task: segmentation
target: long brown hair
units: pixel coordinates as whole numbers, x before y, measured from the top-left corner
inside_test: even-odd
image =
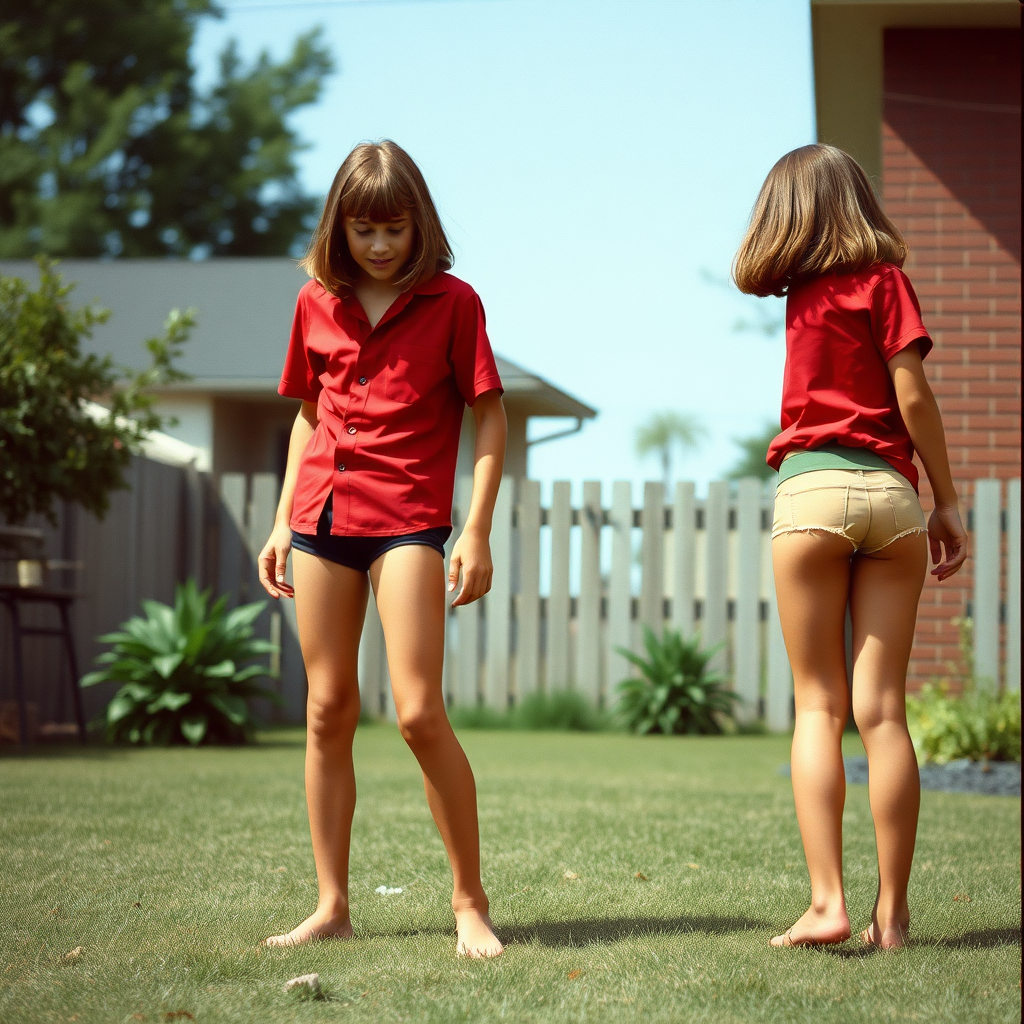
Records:
[[[734,258],[732,276],[740,291],[760,296],[783,295],[800,282],[830,272],[850,272],[883,262],[902,266],[909,252],[903,236],[884,212],[864,171],[850,155],[831,145],[811,144],[786,153],[771,169],[758,195],[745,236]]]
[[[453,266],[453,255],[425,180],[411,157],[393,141],[385,139],[379,142],[358,144],[348,155],[337,172],[301,266],[328,291],[337,294],[354,286],[359,270],[349,251],[344,229],[344,217],[364,218],[372,222],[386,222],[410,216],[414,224],[413,249],[393,284],[406,290]]]

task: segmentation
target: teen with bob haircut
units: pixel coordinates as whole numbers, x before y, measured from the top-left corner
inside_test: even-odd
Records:
[[[771,170],[761,190],[732,270],[736,285],[747,294],[786,296],[786,356],[780,433],[770,446],[767,461],[779,474],[773,529],[773,562],[781,622],[794,677],[796,718],[792,749],[792,779],[796,810],[811,881],[811,906],[789,930],[771,940],[773,947],[843,943],[851,933],[842,878],[842,817],[846,790],[841,744],[850,704],[869,759],[869,794],[877,844],[879,883],[870,925],[861,932],[862,941],[888,950],[906,943],[910,920],[907,891],[915,843],[920,794],[919,775],[905,716],[906,675],[930,546],[934,575],[943,581],[959,570],[967,556],[967,540],[950,471],[940,413],[921,365],[932,346],[912,287],[901,269],[908,253],[903,237],[883,212],[863,170],[849,155],[829,145],[808,145],[784,155]],[[935,505],[926,523],[919,500],[915,452],[926,470]],[[853,627],[853,680],[848,686],[843,635],[848,605]]]
[[[292,430],[276,524],[259,558],[260,582],[272,597],[294,597],[308,685],[305,785],[320,899],[313,914],[291,931],[265,940],[274,947],[351,934],[348,887],[350,835],[356,795],[351,746],[360,711],[356,654],[371,585],[382,620],[399,729],[422,768],[427,800],[452,865],[458,953],[473,957],[495,957],[504,948],[493,932],[481,880],[475,782],[469,763],[448,722],[442,692],[445,615],[444,543],[449,536],[456,459],[465,404],[471,406],[477,429],[472,499],[464,529],[452,552],[446,588],[452,592],[463,578],[454,605],[466,605],[487,593],[491,586],[490,525],[503,465],[507,431],[501,383],[489,343],[480,300],[470,286],[449,274],[453,256],[424,179],[409,155],[391,141],[356,146],[339,168],[302,265],[313,279],[300,290],[279,393],[302,402]],[[294,587],[284,581],[289,552],[294,551]]]

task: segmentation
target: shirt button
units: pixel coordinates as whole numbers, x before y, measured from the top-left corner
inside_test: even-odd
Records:
[[[338,464],[337,469],[340,472],[344,472],[346,468],[345,464],[341,463],[343,464]]]
[[[365,385],[367,382],[367,378],[365,376],[358,378],[358,383],[361,385]]]
[[[351,435],[356,433],[356,428],[353,426],[349,426],[347,432]]]

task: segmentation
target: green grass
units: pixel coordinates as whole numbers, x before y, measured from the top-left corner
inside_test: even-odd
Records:
[[[415,763],[392,727],[360,728],[356,741],[359,799],[353,841],[352,898],[357,940],[289,950],[259,950],[259,939],[292,926],[315,905],[315,888],[302,791],[302,735],[277,733],[251,749],[63,750],[0,759],[0,1020],[8,1024],[189,1020],[200,1022],[707,1021],[1018,1021],[1020,1017],[1019,800],[925,792],[912,894],[914,945],[899,954],[872,953],[852,942],[831,950],[768,951],[767,938],[790,924],[806,905],[808,886],[787,780],[776,773],[788,752],[784,737],[640,738],[610,734],[463,733],[479,784],[485,879],[507,955],[489,963],[455,960],[448,865],[428,815]],[[848,896],[855,924],[866,924],[874,893],[873,841],[865,788],[851,786],[846,814]],[[330,998],[305,1004],[281,992],[286,979],[316,970]],[[375,894],[380,884],[405,888],[399,897]]]

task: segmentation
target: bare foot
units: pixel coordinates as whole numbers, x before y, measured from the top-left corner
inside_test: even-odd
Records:
[[[846,941],[851,936],[851,927],[845,909],[821,912],[810,909],[786,932],[771,939],[770,945],[777,948],[799,946],[812,946],[838,944]]]
[[[296,946],[315,941],[332,938],[344,939],[353,937],[353,929],[347,912],[343,915],[333,915],[319,909],[312,915],[291,931],[285,934],[268,937],[262,944],[268,947],[279,947]]]
[[[908,943],[909,923],[909,918],[905,921],[894,921],[884,928],[879,923],[874,917],[871,924],[859,934],[861,939],[866,945],[875,946],[884,950],[901,949]]]
[[[495,934],[489,916],[474,909],[468,909],[456,912],[457,936],[457,955],[473,958],[490,958],[500,955],[503,951],[504,947]]]

